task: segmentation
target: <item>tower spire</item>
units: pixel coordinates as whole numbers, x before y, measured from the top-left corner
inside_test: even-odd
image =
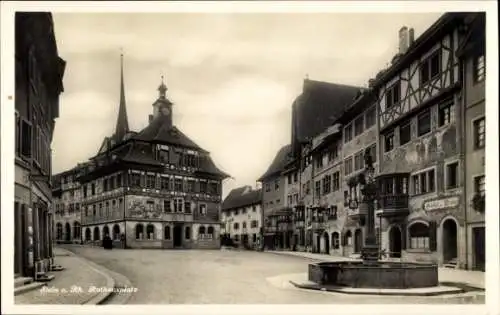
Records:
[[[125,96],[124,87],[123,63],[123,49],[120,56],[121,79],[120,92],[120,99],[118,115],[115,133],[116,140],[118,141],[122,140],[125,134],[129,132],[128,118],[127,116]]]
[[[165,76],[161,75],[161,83],[159,87],[158,88],[159,94],[159,98],[161,99],[165,99],[166,97],[166,91],[168,90],[164,82],[164,77]]]

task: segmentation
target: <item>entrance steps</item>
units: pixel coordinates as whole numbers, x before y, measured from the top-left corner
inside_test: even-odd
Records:
[[[29,291],[33,290],[46,286],[46,283],[40,282],[34,282],[33,278],[29,277],[22,277],[18,276],[20,277],[15,277],[14,282],[14,295],[19,295]]]
[[[448,268],[457,269],[458,267],[457,258],[454,258],[452,259],[443,265],[443,267]]]

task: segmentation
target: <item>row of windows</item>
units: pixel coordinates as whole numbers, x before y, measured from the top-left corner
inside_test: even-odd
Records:
[[[344,143],[348,143],[368,129],[375,125],[377,117],[376,114],[376,107],[374,106],[369,108],[365,113],[354,119],[354,121],[348,124],[344,129]]]
[[[452,99],[448,99],[439,106],[438,117],[438,128],[451,124],[455,122],[456,107]],[[432,117],[430,109],[427,109],[416,116],[416,131],[417,137],[425,136],[431,132],[431,117]],[[410,119],[399,124],[399,145],[404,145],[412,140],[412,120]],[[384,134],[384,152],[392,151],[395,147],[395,128],[394,128]]]
[[[232,211],[234,215],[238,215],[240,214],[240,210],[241,210],[241,214],[246,214],[247,212],[247,208],[242,208],[240,209],[236,209],[232,210]],[[257,210],[255,205],[253,205],[252,208],[252,212],[256,212],[256,210]]]
[[[252,220],[250,226],[252,228],[257,228],[258,226],[258,220]],[[238,230],[240,227],[240,226],[239,222],[235,222],[234,224],[233,222],[233,228],[234,230]],[[242,225],[242,229],[246,229],[247,228],[247,224],[244,220],[241,225]]]
[[[157,151],[157,158],[160,162],[165,163],[175,164],[181,167],[188,167],[195,168],[199,167],[200,161],[199,157],[191,153],[182,152],[175,150],[172,152],[166,149],[161,149]]]
[[[274,189],[275,191],[279,191],[280,187],[280,183],[279,179],[275,179],[274,182]],[[266,182],[265,185],[265,190],[266,192],[270,192],[271,190],[271,182]]]
[[[287,196],[287,199],[288,205],[294,205],[298,203],[299,197],[298,193],[294,194],[292,194]]]
[[[173,180],[168,177],[159,177],[156,175],[147,174],[147,175],[133,173],[128,176],[129,187],[143,188],[165,190],[181,192],[199,193],[218,194],[220,193],[220,187],[219,183],[210,183],[203,181],[196,182],[195,180],[189,179],[185,180],[181,178],[176,178]],[[103,179],[103,191],[105,192],[113,190],[116,188],[122,187],[123,183],[121,173],[113,176]],[[90,196],[96,195],[96,186],[94,182],[90,186]],[[87,189],[87,185],[82,186],[84,199],[86,198],[88,193]]]
[[[55,207],[55,211],[54,211],[56,215],[64,215],[66,212],[69,216],[70,215],[80,210],[80,203],[72,203],[67,205],[67,207],[63,204],[56,204]]]
[[[31,123],[29,121],[19,116],[17,112],[15,114],[15,151],[17,156],[29,160],[31,157],[37,166],[46,174],[50,174],[51,170],[51,153],[50,142],[47,135],[37,123],[36,116],[35,114]]]
[[[341,144],[338,142],[334,142],[326,151],[326,153],[323,153],[316,157],[315,162],[316,160],[316,168],[322,168],[325,157],[326,155],[328,163],[332,162],[340,156],[340,150]]]
[[[349,157],[344,160],[344,175],[348,175],[354,172],[364,169],[365,165],[364,164],[364,157],[366,153],[369,153],[372,158],[373,163],[377,163],[377,147],[375,143],[365,149],[360,151],[353,156]]]
[[[442,66],[441,63],[441,52],[439,49],[422,62],[419,68],[420,85],[422,86],[427,84],[440,75]],[[401,100],[401,85],[399,80],[390,87],[387,90],[385,98],[386,104],[386,108],[388,109],[398,104]],[[483,53],[478,55],[473,58],[473,78],[475,83],[484,81],[485,77],[485,57]]]
[[[340,172],[336,171],[338,172],[335,172],[331,175],[325,175],[322,179],[315,182],[315,196],[319,196],[331,193],[329,192],[334,192],[340,190]]]

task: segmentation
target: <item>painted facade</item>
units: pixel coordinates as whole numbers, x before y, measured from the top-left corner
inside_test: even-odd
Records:
[[[446,14],[415,42],[410,39],[408,50],[396,57],[391,67],[379,74],[375,84],[378,95],[380,134],[380,174],[383,178],[380,183],[383,196],[379,202],[380,208],[377,213],[382,219],[382,248],[397,255],[404,260],[432,262],[442,264],[452,263],[462,267],[465,263],[465,235],[463,178],[459,170],[464,167],[461,144],[463,115],[460,110],[460,66],[456,53],[463,36],[459,30],[463,17],[459,14]],[[408,39],[408,34],[402,29],[403,42]]]
[[[220,247],[220,219],[222,188],[222,180],[229,176],[217,168],[208,153],[197,145],[173,125],[172,111],[173,105],[166,96],[167,88],[163,82],[158,88],[159,97],[153,104],[153,114],[149,118],[149,124],[139,132],[129,131],[126,111],[122,63],[122,70],[119,113],[115,132],[113,136],[105,138],[97,155],[80,168],[78,179],[81,184],[82,204],[82,226],[83,240],[87,243],[100,244],[104,237],[111,237],[116,247],[133,248],[156,248],[215,249]]]

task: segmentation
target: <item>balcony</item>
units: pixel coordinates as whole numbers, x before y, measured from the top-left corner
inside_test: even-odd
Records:
[[[383,195],[379,197],[379,206],[376,212],[376,215],[382,217],[406,217],[409,213],[409,198],[407,194],[398,194],[396,195]]]
[[[348,217],[354,220],[359,222],[363,221],[366,217],[368,213],[368,204],[365,202],[361,202],[357,204],[357,207],[350,207],[348,210]]]

